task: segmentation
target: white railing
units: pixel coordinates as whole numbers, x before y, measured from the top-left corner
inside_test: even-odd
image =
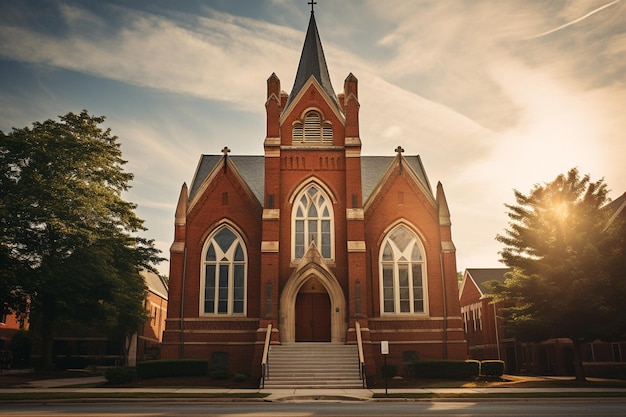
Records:
[[[362,380],[363,388],[366,388],[366,381],[364,363],[364,358],[362,341],[360,324],[357,320],[355,323],[355,329],[356,333],[358,350],[359,366],[359,371],[360,379]]]
[[[260,388],[264,388],[264,385],[266,378],[269,378],[269,367],[268,360],[270,340],[271,340],[272,324],[268,324],[264,345],[264,347],[261,365],[262,369],[261,380]]]

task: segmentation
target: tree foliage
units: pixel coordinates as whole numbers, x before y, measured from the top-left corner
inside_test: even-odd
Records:
[[[505,248],[500,252],[503,262],[512,269],[502,284],[494,284],[495,300],[508,300],[513,306],[505,310],[507,328],[510,333],[526,341],[540,341],[552,338],[568,338],[573,341],[577,379],[584,379],[580,347],[583,342],[624,335],[624,320],[618,320],[620,303],[626,295],[623,269],[619,270],[618,265],[625,256],[623,222],[608,226],[610,212],[604,208],[607,201],[607,187],[603,180],[592,182],[587,174],[581,177],[576,168],[548,183],[534,186],[528,195],[515,190],[516,205],[506,205],[510,222],[504,234],[496,236]]]
[[[55,323],[64,318],[86,323],[97,323],[110,331],[126,326],[125,331],[135,330],[144,316],[143,307],[145,285],[139,273],[142,268],[153,269],[152,264],[161,260],[151,241],[136,237],[137,232],[144,230],[143,222],[135,213],[136,205],[123,199],[121,194],[129,189],[133,175],[122,170],[125,164],[117,137],[100,127],[105,117],[94,117],[83,111],[79,114],[69,113],[56,121],[34,122],[32,128],[15,129],[7,135],[0,131],[0,259],[7,267],[0,277],[0,302],[15,311],[29,307],[44,344],[45,365],[51,365],[51,333]]]

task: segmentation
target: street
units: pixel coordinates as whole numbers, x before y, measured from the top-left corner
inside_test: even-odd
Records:
[[[626,416],[626,399],[567,399],[549,400],[529,399],[531,400],[471,401],[438,401],[329,402],[188,402],[181,401],[171,402],[112,402],[27,404],[1,404],[0,409],[0,416],[72,416],[95,417],[128,416],[136,417],[159,416],[240,416],[252,417],[358,416],[521,416],[574,416],[579,417]]]

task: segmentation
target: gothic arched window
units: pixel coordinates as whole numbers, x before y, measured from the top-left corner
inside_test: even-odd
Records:
[[[386,237],[382,243],[380,257],[380,286],[381,310],[382,314],[412,314],[425,312],[425,261],[421,243],[416,234],[405,226],[401,225],[392,230]]]
[[[334,253],[333,240],[333,214],[332,205],[330,199],[319,185],[312,184],[304,189],[299,195],[294,202],[292,221],[293,238],[292,242],[292,257],[296,259],[302,258],[306,250],[309,246],[311,242],[315,243],[323,257],[328,259],[332,258]]]
[[[206,314],[233,315],[245,315],[247,256],[245,246],[240,236],[227,226],[222,226],[207,239],[203,255],[203,273],[201,297],[201,313]]]
[[[322,120],[322,115],[317,111],[311,110],[306,113],[303,121],[298,121],[294,123],[292,133],[292,140],[293,144],[332,144],[333,138],[333,134],[332,123]]]

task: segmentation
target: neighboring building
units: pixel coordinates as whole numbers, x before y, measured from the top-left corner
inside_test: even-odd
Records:
[[[137,344],[137,359],[159,359],[162,339],[167,314],[168,288],[162,277],[155,273],[148,271],[143,271],[142,274],[144,276],[148,292],[147,295],[145,305],[149,315],[149,319],[145,324],[142,332],[139,334]]]
[[[501,308],[505,307],[505,303],[492,303],[486,283],[495,280],[503,282],[505,273],[510,272],[509,268],[477,268],[465,270],[459,293],[459,297],[468,349],[470,358],[479,360],[490,359],[497,359],[505,361],[506,371],[510,373],[520,373],[574,375],[572,342],[568,339],[551,339],[541,343],[521,343],[514,338],[508,337],[502,323]],[[626,373],[626,366],[616,366],[616,362],[626,362],[626,342],[610,342],[596,341],[584,345],[583,352],[584,366],[588,375],[618,376],[623,378]],[[626,192],[621,196],[604,207],[612,213],[608,228],[619,218],[626,219]]]
[[[607,210],[609,210],[612,214],[607,225],[607,228],[611,226],[617,219],[621,219],[622,221],[626,221],[626,191],[618,198],[605,206]]]
[[[24,317],[17,314],[10,314],[0,314],[0,351],[7,350],[9,346],[14,334],[21,330],[28,330],[28,320]]]
[[[190,188],[183,184],[175,215],[175,238],[170,250],[169,307],[162,348],[162,358],[204,358],[228,367],[231,372],[243,372],[258,377],[267,325],[272,324],[272,343],[324,342],[338,344],[356,344],[355,323],[359,323],[363,336],[367,373],[380,373],[380,341],[390,342],[389,362],[398,365],[410,359],[465,359],[467,355],[458,300],[455,248],[451,238],[450,214],[441,183],[433,192],[419,156],[405,156],[399,146],[394,156],[362,156],[359,129],[358,79],[350,73],[344,81],[343,94],[336,95],[332,87],[313,12],[310,21],[291,94],[281,91],[280,80],[274,73],[267,79],[265,155],[261,156],[230,156],[228,147],[219,155],[202,155]]]
[[[96,326],[83,326],[75,324],[55,330],[53,349],[54,364],[61,369],[70,368],[82,368],[89,365],[103,366],[122,365],[124,361],[124,355],[119,342],[112,340]],[[160,358],[160,345],[167,315],[167,285],[160,276],[150,271],[142,270],[141,275],[144,279],[147,291],[145,306],[149,316],[142,330],[132,338],[128,358],[128,365],[135,365],[137,360],[156,359]]]
[[[486,295],[490,292],[485,283],[492,281],[504,282],[504,274],[510,272],[509,268],[479,268],[474,269],[466,269],[460,286],[459,297],[466,341],[467,341],[469,357],[477,360],[496,359],[505,361],[506,371],[514,374],[518,369],[518,347],[514,339],[506,337],[505,331],[502,325],[500,310],[504,305],[500,303],[492,303],[492,299]]]

